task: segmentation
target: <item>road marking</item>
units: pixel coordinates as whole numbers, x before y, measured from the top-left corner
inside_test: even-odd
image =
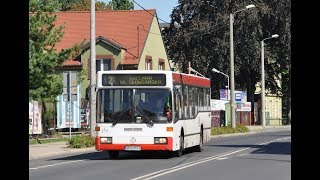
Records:
[[[48,165],[36,167],[34,168],[29,168],[29,170],[33,170],[38,169],[49,167],[61,165],[70,163],[83,161],[85,160],[76,160],[74,161],[70,161],[54,164]]]
[[[198,160],[183,164],[169,168],[158,171],[152,173],[137,177],[130,180],[141,180],[139,179],[147,180],[151,179],[171,173],[177,171],[193,166],[210,161],[225,158],[229,158],[224,156],[226,156],[240,152],[254,147],[258,145],[261,145],[268,144],[275,141],[284,140],[289,138],[291,137],[286,137],[284,138],[280,138],[273,140],[269,141],[254,145],[250,147],[244,148],[234,151],[229,152],[224,154],[223,153],[221,154],[212,156]]]
[[[225,153],[220,153],[220,154],[205,158],[198,160],[197,160],[183,164],[179,165],[166,169],[165,169],[151,173],[143,176],[137,177],[139,179],[152,175],[160,173],[166,171],[166,170],[180,167],[194,163],[200,161],[212,158],[213,157],[217,157],[224,154]],[[137,179],[135,178],[136,179],[131,179],[133,180]]]
[[[217,158],[217,160],[224,160],[230,158],[228,157],[224,157],[220,158]]]
[[[53,164],[42,166],[31,168],[29,168],[29,170],[33,170],[40,169],[44,168],[49,167],[57,166],[65,164],[77,162],[86,161],[86,159],[81,160],[70,161],[59,163]],[[103,157],[97,157],[95,158],[90,158],[93,159],[98,159]]]
[[[238,156],[238,157],[247,155],[249,154],[241,154],[236,156]]]

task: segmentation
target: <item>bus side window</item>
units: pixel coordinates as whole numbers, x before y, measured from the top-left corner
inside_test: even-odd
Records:
[[[181,85],[175,85],[174,90],[174,111],[175,117],[174,121],[177,121],[179,119],[183,119],[184,117],[184,105],[183,98],[182,89]]]
[[[182,103],[183,105],[181,95],[179,92],[178,97],[178,118],[181,119],[182,119],[183,113],[183,107]]]

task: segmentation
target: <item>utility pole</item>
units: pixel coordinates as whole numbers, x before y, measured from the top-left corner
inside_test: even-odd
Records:
[[[234,60],[233,35],[233,26],[234,16],[232,12],[232,8],[230,8],[230,44],[230,82],[230,91],[231,89],[230,96],[230,100],[231,118],[231,122],[232,128],[234,128],[236,127],[235,110],[235,102],[234,93],[235,89],[234,76]]]
[[[265,111],[265,75],[264,58],[264,41],[268,39],[274,38],[278,38],[280,36],[277,34],[275,34],[270,37],[266,38],[261,41],[261,106],[262,110],[261,114],[262,120],[262,126],[264,127],[266,126]]]
[[[230,30],[230,82],[230,91],[231,89],[230,96],[231,100],[230,100],[231,118],[231,122],[232,128],[235,128],[236,126],[236,120],[235,107],[236,109],[235,100],[235,91],[234,72],[234,50],[233,33],[233,29],[234,17],[236,13],[243,11],[247,9],[255,7],[255,5],[251,4],[247,6],[243,9],[238,10],[233,13],[232,9],[233,5],[233,1],[231,0],[230,1],[229,7],[230,11],[230,26],[229,24]]]
[[[90,60],[90,133],[91,137],[95,137],[96,115],[95,117],[96,111],[96,96],[95,92],[96,80],[96,58],[95,43],[96,45],[95,36],[95,0],[91,0],[90,13]]]
[[[261,113],[262,121],[262,125],[264,128],[266,124],[265,121],[265,78],[264,73],[265,75],[264,66],[264,42],[262,39],[261,44],[261,95],[262,115]]]

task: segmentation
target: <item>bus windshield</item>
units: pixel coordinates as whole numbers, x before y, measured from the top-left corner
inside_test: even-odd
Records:
[[[168,123],[172,121],[171,113],[172,111],[172,97],[171,90],[167,89],[125,89],[99,89],[97,96],[97,122],[102,123],[111,123],[115,124],[120,123],[147,123],[153,125],[153,123]]]

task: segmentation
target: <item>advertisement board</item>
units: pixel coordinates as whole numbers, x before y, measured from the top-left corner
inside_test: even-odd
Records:
[[[222,110],[225,111],[225,104],[229,102],[229,101],[224,100],[212,99],[211,100],[211,111],[218,111]]]
[[[235,102],[247,102],[247,92],[245,91],[234,91],[234,94]],[[229,91],[226,89],[220,89],[220,100],[227,100],[231,98],[229,97],[228,99],[228,96],[230,96],[230,89]]]
[[[251,102],[237,102],[236,104],[237,106],[236,111],[245,111],[250,112],[251,110]]]
[[[40,103],[36,101],[31,101],[33,102],[29,102],[29,134],[42,134],[41,114],[41,107]]]
[[[226,89],[220,89],[220,100],[228,100],[228,90]]]
[[[65,71],[67,72],[63,72],[63,87],[64,85],[63,93],[57,97],[57,127],[58,129],[69,128],[80,128],[81,126],[81,103],[80,84],[78,84],[78,72],[74,71]]]
[[[247,102],[247,92],[245,91],[235,91],[235,102]]]

